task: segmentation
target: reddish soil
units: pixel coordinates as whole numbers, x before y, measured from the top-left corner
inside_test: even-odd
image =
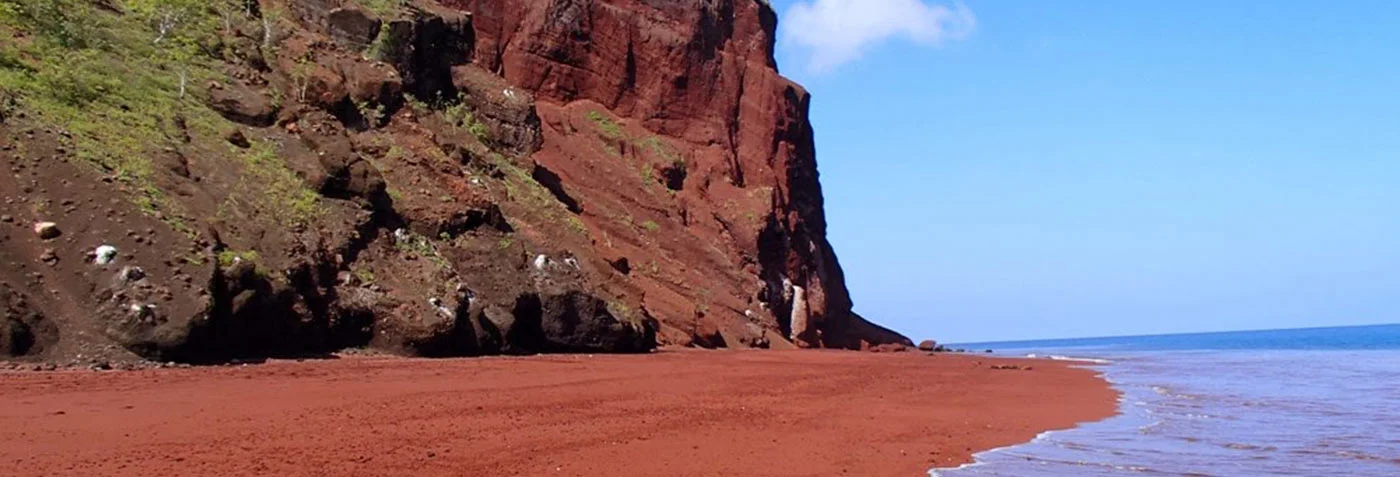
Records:
[[[1112,415],[1116,393],[1090,371],[1055,362],[1020,362],[972,356],[912,353],[665,351],[649,356],[564,356],[438,360],[360,358],[229,367],[110,372],[5,373],[0,375],[0,457],[6,475],[135,476],[177,475],[382,476],[587,475],[593,476],[808,475],[925,475],[927,468],[965,463],[973,452],[1028,440],[1038,433]],[[1032,370],[993,370],[992,365],[1030,365]]]

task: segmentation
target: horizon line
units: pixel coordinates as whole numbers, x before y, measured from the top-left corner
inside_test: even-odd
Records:
[[[1329,329],[1400,326],[1400,322],[1395,323],[1384,323],[1349,325],[1311,326],[1288,328],[1250,329],[1185,332],[1145,334],[1134,334],[1053,338],[998,340],[947,343],[948,346],[975,346],[998,344],[1017,344],[1056,341],[1140,338],[1154,337],[1206,335],[1237,333],[1286,331],[1299,331]]]

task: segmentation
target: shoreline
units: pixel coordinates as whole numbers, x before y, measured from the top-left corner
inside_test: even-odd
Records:
[[[1122,406],[1126,392],[1104,372],[1097,369],[1113,363],[1107,359],[1071,357],[1058,355],[1044,356],[1029,354],[1022,357],[1013,357],[1009,358],[1036,361],[1049,361],[1068,365],[1073,369],[1078,369],[1092,371],[1097,379],[1107,384],[1114,393],[1114,412],[1110,415],[1095,419],[1078,422],[1073,426],[1046,430],[1027,440],[989,449],[984,449],[973,452],[966,461],[955,465],[930,468],[928,474],[932,477],[940,477],[946,472],[955,472],[987,464],[985,457],[1001,452],[1036,444],[1057,434],[1076,430],[1087,424],[1099,423],[1120,417],[1124,414]]]
[[[0,372],[0,459],[22,475],[404,475],[792,475],[928,475],[929,469],[971,464],[973,453],[1024,443],[1043,433],[1114,416],[1118,410],[1118,392],[1095,371],[1070,362],[971,355],[829,351],[715,351],[667,349],[647,356],[561,355],[434,360],[357,356],[325,361],[271,361],[262,365],[118,372]]]

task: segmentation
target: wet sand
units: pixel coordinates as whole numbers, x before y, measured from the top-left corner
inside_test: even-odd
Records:
[[[1027,441],[1039,433],[1113,415],[1117,394],[1091,372],[1060,362],[1003,360],[976,356],[909,353],[708,351],[670,350],[647,356],[554,356],[444,360],[353,358],[246,366],[101,372],[0,373],[0,474],[18,476],[504,476],[738,476],[922,476],[931,467],[966,463],[973,452]],[[993,370],[992,365],[1033,365],[1033,370]]]

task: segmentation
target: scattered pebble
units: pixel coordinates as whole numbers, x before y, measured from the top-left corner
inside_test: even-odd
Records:
[[[251,147],[251,143],[247,137],[244,134],[241,129],[235,129],[226,134],[225,139],[231,144],[240,148],[247,148]]]
[[[990,369],[997,370],[1014,370],[1029,371],[1033,370],[1033,366],[1013,365],[993,365]]]
[[[145,278],[146,274],[142,268],[134,266],[127,266],[122,269],[120,275],[124,281],[130,282],[134,281],[138,281]]]

